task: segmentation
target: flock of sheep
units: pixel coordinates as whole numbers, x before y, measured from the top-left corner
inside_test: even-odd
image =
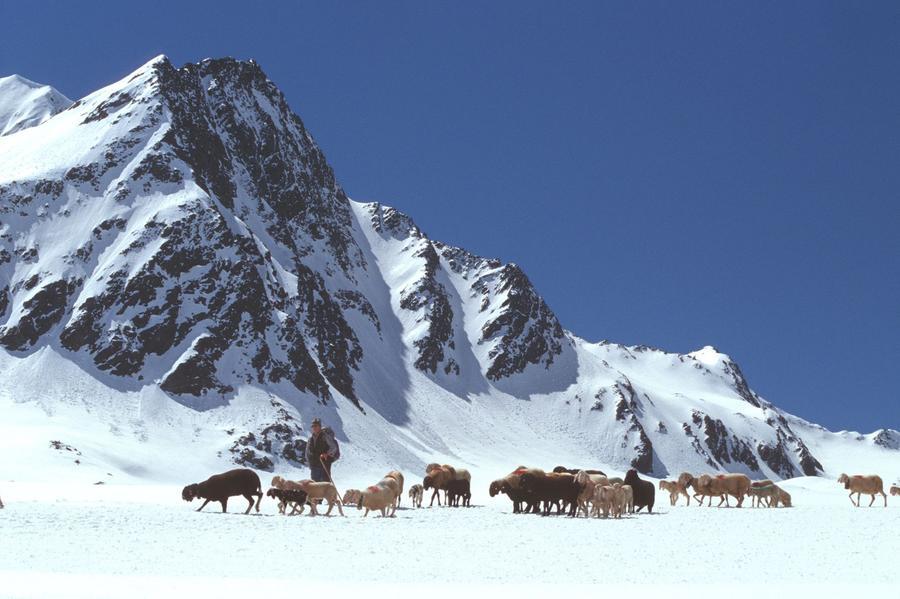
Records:
[[[623,514],[639,512],[644,508],[651,513],[655,502],[655,487],[650,481],[642,480],[633,468],[622,478],[609,477],[600,470],[577,470],[559,466],[550,471],[520,466],[506,476],[491,483],[488,490],[491,497],[504,493],[513,502],[513,513],[553,513],[589,517],[620,518]],[[400,504],[404,486],[403,474],[395,470],[388,473],[378,482],[364,489],[349,489],[341,499],[333,482],[294,481],[275,476],[266,495],[278,501],[280,513],[289,515],[302,514],[308,505],[312,516],[318,515],[317,504],[328,502],[327,516],[336,507],[343,517],[343,505],[354,505],[367,516],[370,511],[379,511],[383,517],[394,516]],[[670,505],[675,506],[682,495],[689,506],[692,497],[701,507],[707,497],[711,508],[713,498],[719,498],[718,506],[730,506],[729,498],[734,498],[739,508],[749,496],[753,507],[792,507],[791,495],[770,480],[752,481],[744,474],[704,474],[697,477],[683,472],[676,480],[659,482],[659,488],[669,493]],[[248,469],[236,469],[185,487],[181,497],[188,502],[196,498],[205,500],[198,511],[212,501],[220,502],[224,513],[229,497],[244,496],[249,502],[246,514],[256,505],[257,513],[262,496],[260,480],[256,473]],[[422,484],[415,484],[408,491],[414,507],[421,508],[425,491],[433,490],[430,507],[436,498],[440,506],[442,491],[446,506],[469,506],[471,498],[471,475],[467,470],[446,465],[428,464]],[[861,494],[871,495],[870,507],[880,493],[888,506],[882,480],[878,475],[842,475],[837,479],[850,493],[851,504],[859,508]],[[890,495],[900,495],[900,486],[890,488]]]

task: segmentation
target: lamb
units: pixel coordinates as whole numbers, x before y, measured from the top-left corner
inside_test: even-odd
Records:
[[[422,485],[418,484],[414,484],[409,490],[409,496],[412,502],[413,506],[417,508],[421,508],[424,492]]]
[[[609,485],[603,486],[596,486],[593,505],[593,515],[599,519],[601,510],[604,518],[608,518],[613,508],[616,497],[616,491],[614,487]]]
[[[423,482],[423,489],[426,490],[433,488],[434,490],[429,507],[433,506],[434,499],[437,497],[439,506],[441,505],[439,494],[440,490],[445,490],[445,486],[449,480],[467,480],[471,483],[471,476],[467,469],[458,469],[448,465],[429,464],[426,468],[426,476]]]
[[[884,497],[884,507],[887,507],[887,496],[883,490],[883,482],[880,476],[876,475],[857,475],[849,476],[843,472],[838,479],[838,483],[844,484],[845,489],[850,491],[849,496],[850,500],[856,507],[860,507],[860,499],[861,494],[866,494],[871,495],[870,507],[872,506],[878,493]],[[855,503],[852,496],[856,492],[857,498]]]
[[[306,480],[297,482],[291,481],[285,481],[288,483],[293,483],[297,488],[293,490],[300,490],[306,492],[308,496],[308,503],[311,509],[310,516],[314,516],[318,515],[318,511],[316,507],[316,500],[325,500],[328,504],[328,508],[325,515],[329,516],[334,506],[337,505],[340,515],[344,517],[341,500],[335,487],[331,482],[317,482]]]
[[[575,481],[582,486],[582,490],[578,498],[578,510],[584,513],[585,517],[589,517],[589,511],[593,511],[590,504],[594,502],[595,491],[598,486],[605,486],[611,484],[609,479],[604,475],[596,474],[591,474],[585,470],[581,470],[575,476]]]
[[[404,478],[402,473],[396,470],[392,470],[385,476],[393,478],[398,482],[399,486],[399,492],[397,496],[397,507],[399,507],[403,491],[404,483]]]
[[[286,507],[290,505],[292,509],[290,516],[298,513],[302,514],[308,498],[305,491],[279,489],[274,487],[267,490],[266,496],[279,500],[279,512],[285,515]]]
[[[648,513],[651,513],[655,502],[655,487],[651,482],[643,480],[639,478],[636,469],[630,469],[626,474],[624,478],[624,484],[632,487],[634,499],[634,511],[639,512],[642,508],[647,507]]]
[[[659,483],[660,490],[668,491],[670,495],[670,502],[671,506],[676,506],[679,496],[683,495],[689,504],[690,500],[690,496],[686,489],[678,480],[672,481],[661,480]]]
[[[633,513],[635,512],[634,490],[632,486],[625,484],[620,484],[616,483],[614,486],[619,493],[618,498],[620,502],[620,509],[622,512]]]
[[[779,502],[785,507],[792,507],[791,499],[791,495],[779,487],[775,486],[778,492],[777,498],[773,500],[774,506],[777,507]]]
[[[361,494],[361,491],[356,489],[348,489],[345,493],[342,499],[342,505],[354,505],[358,504],[359,498]]]
[[[892,485],[890,489],[890,493],[893,497],[894,496],[900,495],[900,486],[894,485]],[[2,507],[2,502],[0,502],[0,507]]]
[[[463,507],[469,507],[471,498],[470,483],[468,480],[453,480],[447,482],[446,489],[448,494],[447,501],[448,506],[458,507],[461,500]]]
[[[395,516],[397,496],[397,481],[392,477],[385,476],[378,484],[369,487],[365,490],[361,491],[357,507],[358,510],[365,509],[364,517],[366,517],[371,510],[380,510],[382,517]]]
[[[183,500],[190,502],[197,497],[206,500],[196,511],[200,512],[210,501],[216,501],[221,504],[223,513],[227,512],[228,497],[242,495],[250,502],[245,514],[249,514],[253,506],[253,497],[257,496],[256,511],[260,511],[260,503],[263,496],[260,479],[254,471],[247,469],[235,469],[221,474],[214,475],[202,482],[189,485],[183,488],[182,495]]]
[[[766,499],[768,507],[777,507],[779,499],[779,493],[780,489],[770,480],[767,479],[762,481],[753,481],[748,491],[748,495],[752,498],[751,507],[762,507],[763,503],[763,499]]]

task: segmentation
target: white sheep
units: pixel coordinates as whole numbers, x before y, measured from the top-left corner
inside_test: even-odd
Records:
[[[372,510],[379,510],[383,517],[394,516],[396,510],[397,492],[398,486],[395,478],[387,476],[378,483],[361,491],[357,505],[357,509],[361,510],[365,509],[364,518]],[[386,513],[394,508],[390,514]]]

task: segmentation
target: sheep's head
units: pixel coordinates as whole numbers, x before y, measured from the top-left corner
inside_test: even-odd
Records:
[[[267,491],[266,495],[271,498],[276,498],[277,496],[277,491],[275,488],[271,488]]]
[[[554,473],[564,473],[569,472],[569,469],[563,466],[556,466],[553,470]]]
[[[839,484],[843,484],[845,485],[845,489],[849,487],[849,478],[847,474],[846,473],[842,473],[838,479],[837,481]]]
[[[284,480],[282,477],[278,476],[274,476],[271,482],[271,486],[280,489],[283,485]]]
[[[494,497],[501,492],[502,481],[498,480],[494,480],[490,485],[489,489],[489,493],[490,497]]]
[[[639,480],[637,472],[635,469],[629,469],[624,477],[624,482],[627,484],[632,484]]]
[[[182,495],[182,499],[189,502],[196,498],[198,495],[198,484],[192,484],[183,488]]]
[[[534,489],[537,481],[537,478],[535,474],[529,472],[523,473],[520,478],[520,485],[523,490],[531,493]]]

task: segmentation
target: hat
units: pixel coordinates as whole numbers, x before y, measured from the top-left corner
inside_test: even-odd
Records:
[[[318,418],[314,418],[312,421],[311,425],[313,426],[317,426],[315,425],[321,426],[321,420]]]

